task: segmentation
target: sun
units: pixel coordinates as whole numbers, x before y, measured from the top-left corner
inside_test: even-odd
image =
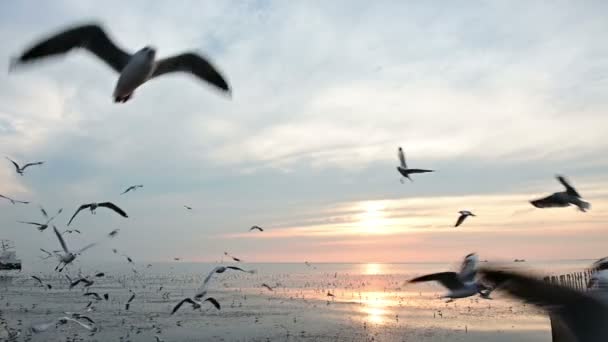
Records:
[[[377,201],[362,202],[360,208],[362,211],[362,213],[358,215],[358,225],[359,229],[362,233],[371,234],[377,234],[384,233],[387,221],[386,214],[384,210],[386,206],[382,203]]]

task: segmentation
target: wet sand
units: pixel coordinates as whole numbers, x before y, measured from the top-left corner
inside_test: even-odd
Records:
[[[71,290],[67,280],[54,274],[40,275],[54,287],[46,291],[25,273],[13,279],[11,284],[0,285],[0,310],[11,331],[20,331],[19,341],[62,341],[74,337],[88,341],[155,341],[155,335],[165,341],[436,341],[550,341],[549,321],[540,311],[494,293],[494,300],[485,300],[478,297],[457,300],[450,303],[438,298],[443,291],[437,284],[404,285],[411,275],[387,275],[339,274],[330,272],[304,273],[296,274],[246,274],[226,273],[215,278],[208,292],[222,304],[220,312],[210,305],[204,305],[202,311],[194,311],[186,305],[174,315],[170,315],[173,306],[186,296],[192,296],[201,280],[201,275],[170,275],[158,276],[142,275],[108,276],[95,280],[89,291],[109,295],[109,300],[96,301],[83,296],[84,290],[79,286]],[[33,335],[29,332],[30,324],[44,322],[63,316],[64,311],[83,313],[95,320],[98,331],[92,334],[75,325],[64,325]],[[127,312],[124,306],[131,294],[129,288],[137,295]],[[274,286],[273,292],[259,286],[264,283]],[[87,313],[86,306],[91,300],[93,310]],[[328,291],[335,296],[327,296]]]

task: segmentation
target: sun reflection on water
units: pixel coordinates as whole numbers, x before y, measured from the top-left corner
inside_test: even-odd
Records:
[[[363,274],[368,275],[374,275],[383,274],[382,265],[383,264],[371,263],[367,263],[369,264],[365,264],[365,268]]]

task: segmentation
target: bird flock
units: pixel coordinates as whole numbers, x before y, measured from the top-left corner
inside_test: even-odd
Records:
[[[112,96],[115,103],[124,103],[133,98],[134,92],[146,82],[169,73],[179,72],[188,73],[205,82],[225,95],[232,96],[232,89],[224,76],[206,57],[194,52],[187,52],[161,59],[156,58],[156,49],[150,45],[132,53],[118,46],[98,23],[73,26],[42,39],[11,60],[10,71],[47,59],[64,55],[73,50],[86,50],[119,74]],[[465,257],[459,272],[443,272],[420,276],[410,280],[411,283],[437,281],[449,290],[443,297],[451,300],[478,295],[485,299],[491,299],[490,293],[499,287],[514,296],[542,307],[561,316],[578,341],[608,341],[608,327],[598,322],[606,322],[608,311],[605,296],[583,293],[543,283],[532,276],[497,268],[478,268],[478,257],[474,252]],[[68,248],[65,234],[80,233],[76,228],[59,232],[54,222],[64,209],[59,209],[54,216],[49,216],[46,210],[40,207],[44,220],[40,222],[28,221],[19,221],[19,223],[35,226],[41,233],[51,226],[61,249],[50,251],[39,249],[46,255],[40,259],[57,258],[58,264],[54,271],[61,272],[72,264],[83,252],[97,245],[95,241],[77,249]],[[557,179],[566,189],[529,202],[536,208],[549,208],[575,206],[583,213],[592,207],[563,176],[558,175]],[[207,296],[209,282],[217,275],[228,271],[232,272],[255,273],[236,266],[217,266],[205,277],[199,289],[191,296],[185,297],[174,306],[170,314],[176,314],[186,303],[197,311],[207,302],[220,311],[221,303],[213,297]],[[32,333],[41,333],[56,325],[74,324],[94,333],[97,329],[96,323],[89,317],[75,312],[44,323],[31,325]],[[70,226],[81,212],[87,209],[94,215],[99,207],[111,211],[124,218],[128,218],[127,212],[111,201],[86,203],[79,206],[66,224]],[[398,146],[399,171],[401,184],[406,179],[413,183],[412,176],[416,174],[432,173],[436,170],[407,167],[404,149]],[[69,283],[69,289],[82,285],[86,290],[95,284],[95,279],[103,277],[105,273],[101,272],[91,276],[80,276]],[[6,157],[19,176],[24,176],[26,170],[34,172],[33,166],[44,166],[44,161],[28,162],[21,166],[13,159]],[[590,288],[604,289],[608,283],[608,277],[599,271],[589,284]],[[468,210],[461,210],[454,227],[461,227],[467,218],[477,216]],[[31,202],[16,199],[0,194],[0,198],[15,204],[27,205]],[[120,195],[124,195],[142,188],[142,184],[128,186]],[[53,287],[36,276],[31,276],[40,286],[49,290]],[[99,293],[87,291],[84,295],[99,300],[103,300]],[[137,295],[133,293],[125,304],[125,311],[129,309]],[[597,313],[597,320],[581,318],[588,312]],[[264,232],[264,228],[254,224],[248,231]],[[108,238],[115,238],[121,230],[115,229],[108,233]],[[243,261],[225,251],[224,255],[236,262]],[[264,283],[259,286],[274,292],[274,287]],[[121,253],[129,263],[134,264],[132,257]],[[193,206],[183,205],[186,210],[193,211]],[[328,297],[335,297],[333,293],[327,292]],[[118,254],[119,250],[113,249],[114,254]]]

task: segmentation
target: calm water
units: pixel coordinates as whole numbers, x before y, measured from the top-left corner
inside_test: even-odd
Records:
[[[303,340],[320,341],[401,341],[407,338],[419,341],[465,340],[506,341],[512,340],[533,341],[550,341],[547,319],[541,312],[495,293],[494,300],[467,298],[448,303],[438,298],[444,290],[434,283],[413,286],[406,283],[411,277],[425,273],[457,269],[459,263],[345,264],[237,264],[247,270],[256,270],[255,274],[232,272],[216,274],[210,283],[209,294],[220,302],[223,308],[219,311],[206,304],[197,312],[186,305],[174,315],[170,315],[173,306],[185,297],[193,296],[205,276],[216,264],[188,263],[180,262],[144,264],[126,264],[73,265],[67,272],[73,277],[103,272],[107,275],[96,280],[88,291],[108,295],[109,300],[95,300],[85,296],[81,285],[69,291],[69,282],[64,276],[51,271],[55,265],[50,262],[34,266],[47,272],[22,272],[0,286],[0,312],[10,331],[22,333],[17,340],[62,341],[75,336],[87,340],[155,341],[154,335],[166,341],[224,340],[229,341]],[[94,335],[74,325],[63,325],[32,336],[28,328],[35,323],[46,322],[64,315],[64,311],[84,313],[95,320],[98,330]],[[556,274],[581,270],[593,261],[555,261],[551,262],[525,262],[511,265],[541,271],[545,274]],[[54,287],[50,290],[43,289],[30,275],[36,275]],[[124,306],[133,293],[137,294],[128,311]],[[263,288],[262,283],[272,287],[273,291]]]

